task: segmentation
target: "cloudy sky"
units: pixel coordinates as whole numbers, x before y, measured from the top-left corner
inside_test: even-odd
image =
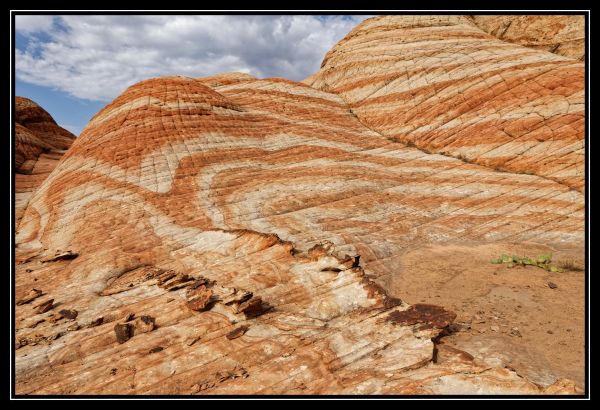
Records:
[[[150,77],[168,75],[203,76],[230,71],[239,71],[249,73],[260,78],[277,76],[300,81],[317,70],[326,52],[367,16],[278,16],[223,16],[213,15],[191,16],[25,16],[16,16],[16,48],[15,53],[16,81],[16,94],[33,99],[49,111],[60,125],[78,134],[93,115],[131,84]]]

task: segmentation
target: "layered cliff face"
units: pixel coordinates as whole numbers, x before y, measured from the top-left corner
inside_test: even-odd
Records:
[[[411,305],[391,296],[381,285],[401,269],[397,256],[405,249],[435,243],[538,242],[579,246],[583,242],[583,195],[565,184],[546,177],[505,172],[407,146],[376,128],[370,129],[343,92],[338,95],[283,79],[257,79],[237,72],[203,78],[164,77],[136,83],[95,116],[31,200],[17,234],[16,376],[18,394],[99,394],[290,394],[573,393],[582,391],[564,379],[535,384],[505,366],[495,366],[454,348],[435,347],[433,342],[457,315],[428,301]]]
[[[560,23],[554,21],[544,38],[535,33],[547,26],[547,19],[534,16],[500,19],[487,17],[444,16],[386,16],[368,19],[352,31],[327,54],[319,72],[305,81],[313,87],[341,95],[362,123],[392,140],[414,145],[429,152],[450,156],[499,171],[537,175],[560,183],[572,189],[584,192],[584,64],[574,59],[519,45],[532,43],[528,39],[534,37],[542,43],[549,37],[559,45],[563,40],[562,31],[554,28]],[[495,27],[512,22],[505,33],[498,34]],[[507,41],[501,40],[485,32],[476,23]]]
[[[38,187],[54,168],[59,160],[75,139],[75,136],[68,131],[57,125],[53,118],[46,111],[33,101],[23,97],[16,97],[15,104],[15,183],[15,207],[16,225],[18,225],[33,191]]]

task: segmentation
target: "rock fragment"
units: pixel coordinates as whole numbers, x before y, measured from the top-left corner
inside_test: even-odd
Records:
[[[456,317],[456,313],[448,311],[439,306],[427,304],[416,304],[411,306],[406,311],[393,311],[388,315],[387,320],[393,323],[404,325],[410,325],[421,324],[420,329],[424,329],[433,327],[441,329],[447,327]]]
[[[230,340],[232,340],[238,338],[242,336],[246,333],[249,328],[248,326],[244,325],[242,325],[227,334],[226,333],[226,338]]]
[[[131,324],[127,323],[118,323],[114,325],[114,330],[116,337],[116,339],[119,344],[125,343],[128,340],[133,336],[133,328]]]
[[[256,317],[268,311],[270,307],[264,303],[260,297],[252,297],[252,298],[244,302],[238,306],[237,311],[244,313],[247,319]]]
[[[195,282],[195,279],[191,277],[184,273],[177,272],[173,270],[168,270],[158,275],[157,281],[157,285],[162,288],[171,291],[177,290],[191,285]]]
[[[131,336],[152,331],[155,329],[155,318],[148,315],[143,315],[134,320],[131,324],[133,332]]]
[[[41,303],[36,306],[34,306],[35,311],[37,314],[41,314],[46,312],[52,309],[53,305],[54,299],[50,299]]]
[[[70,331],[75,331],[79,329],[79,327],[78,322],[77,324],[76,322],[72,324],[67,327],[67,330]]]
[[[63,317],[70,320],[75,320],[78,315],[78,311],[74,309],[63,309],[59,311],[59,314]]]
[[[212,288],[216,299],[221,303],[227,305],[239,304],[245,302],[253,296],[252,292],[234,288],[230,288],[216,285]]]
[[[186,306],[192,310],[197,311],[201,311],[206,310],[211,300],[213,293],[211,289],[207,289],[205,285],[201,285],[199,286],[188,290],[186,294],[187,299]]]
[[[42,291],[37,289],[33,288],[21,299],[15,304],[20,305],[21,305],[29,303],[37,298],[42,295]]]

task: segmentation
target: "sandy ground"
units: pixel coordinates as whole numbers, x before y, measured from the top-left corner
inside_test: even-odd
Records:
[[[562,376],[571,379],[583,388],[585,363],[584,337],[585,305],[585,271],[568,271],[561,273],[551,273],[533,266],[508,268],[504,265],[491,264],[489,259],[498,258],[501,254],[535,256],[549,252],[553,253],[553,265],[565,260],[572,260],[583,269],[585,259],[583,249],[559,249],[537,244],[494,243],[488,244],[435,245],[407,251],[399,257],[399,272],[384,282],[389,292],[409,303],[434,303],[453,310],[457,315],[452,334],[441,339],[441,343],[466,351],[476,358],[487,361],[493,365],[504,365],[544,387]],[[557,288],[550,288],[549,282],[555,284]]]

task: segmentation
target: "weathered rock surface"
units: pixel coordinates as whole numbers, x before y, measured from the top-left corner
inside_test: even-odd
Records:
[[[57,125],[53,118],[46,111],[33,101],[23,97],[16,97],[15,124],[16,137],[15,142],[15,207],[16,225],[17,227],[29,200],[33,192],[53,170],[59,160],[75,139],[74,135]]]
[[[563,37],[562,26],[573,28],[577,38],[581,35],[581,18],[533,16],[495,19],[491,16],[473,19],[466,16],[384,16],[368,19],[354,29],[327,54],[319,72],[306,82],[312,86],[342,96],[362,123],[390,139],[413,145],[429,152],[443,154],[501,171],[542,176],[582,192],[584,187],[584,65],[580,61],[518,44],[530,45],[532,38],[561,44]],[[502,26],[512,21],[505,34],[497,34],[503,41],[484,32],[476,23],[496,33],[495,25]],[[544,37],[536,33],[550,26]]]
[[[38,314],[30,302],[16,306],[16,362],[17,394],[287,394],[576,393],[580,389],[564,379],[549,385],[536,385],[506,367],[496,367],[457,350],[446,349],[438,361],[433,342],[456,316],[441,306],[408,304],[387,295],[380,283],[399,269],[397,254],[410,245],[461,240],[488,241],[500,240],[579,244],[583,241],[583,195],[563,184],[540,176],[509,173],[420,150],[391,140],[366,127],[344,94],[337,95],[278,78],[259,80],[244,74],[228,74],[200,79],[167,77],[138,82],[98,113],[31,199],[17,234],[17,300],[27,300],[43,289],[44,300],[53,299],[50,310]],[[62,316],[62,310],[78,312],[72,321]]]
[[[572,58],[583,61],[585,57],[585,17],[580,15],[477,15],[471,17],[476,25],[486,32],[502,40]]]

